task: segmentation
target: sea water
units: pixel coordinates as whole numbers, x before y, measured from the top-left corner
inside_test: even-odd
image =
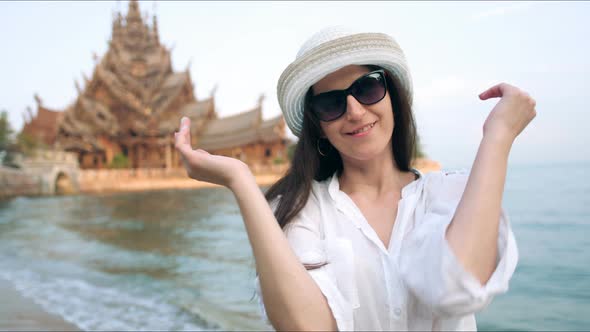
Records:
[[[268,327],[260,320],[258,302],[254,295],[254,261],[236,201],[229,190],[222,188],[206,188],[194,190],[174,190],[147,192],[32,198],[23,197],[0,201],[0,278],[7,279],[25,296],[32,298],[47,310],[61,316],[85,330],[259,330]],[[509,166],[503,205],[509,215],[519,248],[520,260],[507,293],[496,297],[490,306],[476,316],[479,330],[587,330],[590,326],[590,171],[590,163]]]

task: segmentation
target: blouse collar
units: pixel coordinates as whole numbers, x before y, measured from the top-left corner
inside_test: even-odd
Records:
[[[385,254],[389,254],[389,248],[385,248],[382,242],[375,232],[367,222],[362,214],[350,197],[345,193],[340,190],[339,179],[335,172],[328,183],[328,193],[333,202],[336,209],[353,218],[347,218],[359,229]],[[416,179],[401,189],[401,200],[404,200],[406,205],[414,206],[416,194],[419,188],[418,183],[422,183],[423,177],[419,170],[412,169],[412,173],[416,174]],[[412,209],[406,207],[400,221],[402,225],[395,226],[392,232],[404,232],[403,220]],[[393,252],[397,252],[395,249]],[[408,200],[408,198],[413,198]],[[398,228],[403,228],[398,230]]]
[[[415,180],[411,182],[407,185],[402,188],[401,195],[402,199],[410,195],[416,191],[416,184],[423,179],[423,174],[418,170],[414,168],[409,168],[416,176]],[[328,191],[331,198],[336,202],[338,202],[338,198],[340,194],[340,187],[337,172],[335,172],[329,181],[328,186]]]

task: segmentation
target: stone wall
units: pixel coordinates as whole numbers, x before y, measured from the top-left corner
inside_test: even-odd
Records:
[[[4,198],[16,196],[33,196],[42,194],[42,179],[40,175],[31,173],[18,169],[0,166],[0,198]]]
[[[75,154],[73,153],[56,150],[46,150],[41,149],[30,152],[28,155],[19,154],[15,154],[14,159],[14,163],[18,165],[22,168],[34,168],[45,167],[48,165],[60,164],[61,165],[77,168],[78,166],[78,162]]]

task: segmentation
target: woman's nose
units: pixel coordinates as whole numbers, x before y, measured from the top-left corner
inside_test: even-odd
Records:
[[[363,105],[356,100],[352,95],[348,95],[347,98],[347,109],[346,113],[347,119],[352,121],[361,119],[364,115],[366,112],[364,105]]]

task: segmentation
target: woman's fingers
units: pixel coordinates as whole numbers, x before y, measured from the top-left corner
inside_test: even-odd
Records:
[[[536,115],[535,107],[537,102],[526,92],[514,86],[504,83],[500,83],[486,90],[479,95],[480,99],[484,100],[497,97],[501,98],[494,107],[483,124],[484,136],[499,138],[509,138],[511,142],[518,136]]]
[[[175,147],[186,157],[189,153],[193,151],[191,146],[190,131],[190,119],[187,117],[182,117],[180,124],[180,129],[175,135]]]
[[[180,152],[180,156],[189,177],[199,180],[207,179],[208,165],[209,164],[208,159],[203,159],[210,155],[209,153],[201,149],[194,150],[191,145],[190,130],[190,119],[187,117],[182,117],[179,131],[174,133],[175,141],[175,147]]]
[[[244,174],[244,170],[248,170],[246,165],[237,159],[215,155],[201,149],[194,150],[191,145],[190,132],[190,120],[186,117],[182,117],[179,131],[174,134],[175,140],[175,148],[180,152],[180,156],[189,177],[199,181],[203,181],[226,186],[234,182],[233,180],[241,174]]]
[[[488,89],[480,94],[479,97],[482,100],[486,100],[490,98],[493,98],[502,97],[511,86],[505,83],[500,83]]]
[[[190,146],[191,142],[190,129],[190,119],[187,117],[185,116],[181,118],[181,129],[180,129],[183,134],[185,139],[189,146]]]

